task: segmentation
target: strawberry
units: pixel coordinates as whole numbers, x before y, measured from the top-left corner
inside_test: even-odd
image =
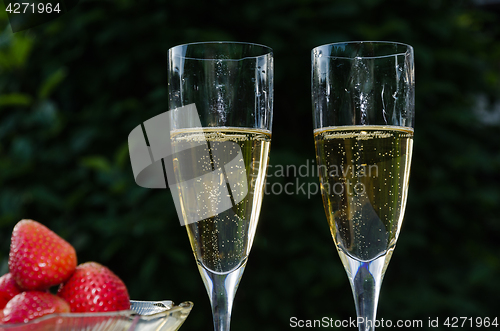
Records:
[[[43,290],[63,282],[69,278],[76,268],[77,262],[75,249],[67,242],[42,224],[31,220],[22,220],[16,224],[12,233],[11,244],[9,259],[9,266],[10,272],[20,287],[26,290]]]
[[[23,292],[17,295],[9,301],[3,311],[4,316],[2,322],[6,324],[21,323],[25,323],[36,318],[53,313],[68,313],[70,310],[68,303],[61,298],[50,293],[38,291],[30,291],[26,292]]]
[[[14,296],[22,292],[22,291],[17,284],[10,273],[8,273],[0,277],[0,311],[6,306],[7,302],[11,300]]]
[[[68,281],[60,286],[57,294],[68,302],[70,306],[71,312],[100,312],[126,310],[130,308],[130,301],[128,292],[122,280],[106,267],[94,262],[88,262],[78,266],[74,273]]]

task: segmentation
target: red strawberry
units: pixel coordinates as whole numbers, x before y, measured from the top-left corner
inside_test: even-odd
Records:
[[[8,273],[0,277],[0,311],[6,306],[7,302],[11,300],[14,296],[22,292],[22,291],[17,284],[10,273]]]
[[[21,220],[14,228],[12,235],[9,259],[9,266],[10,272],[20,287],[27,290],[43,290],[63,282],[69,278],[76,268],[77,261],[75,249],[67,242],[42,224],[31,220]]]
[[[4,309],[3,323],[9,324],[18,323],[25,323],[36,318],[53,313],[68,313],[70,310],[68,303],[61,298],[47,292],[33,291],[27,291],[29,292],[24,292],[17,295],[9,301]]]
[[[72,312],[100,312],[126,310],[130,308],[130,301],[127,289],[122,281],[111,271],[107,268],[95,262],[88,262],[78,266],[70,279],[59,288],[58,295],[68,302]]]

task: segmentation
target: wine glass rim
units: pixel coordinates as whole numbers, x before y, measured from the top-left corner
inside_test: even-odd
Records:
[[[188,57],[181,55],[176,54],[175,56],[180,56],[181,58],[193,60],[207,60],[230,61],[238,61],[248,59],[254,59],[267,56],[269,55],[273,56],[273,49],[270,47],[262,44],[250,42],[232,41],[205,41],[201,42],[196,42],[186,43],[174,46],[169,49],[169,53],[175,49],[180,48],[184,48],[188,46],[194,46],[201,45],[199,46],[208,45],[224,44],[245,45],[254,46],[262,48],[263,50],[261,55],[249,56],[245,56],[238,58],[230,59],[210,58],[192,57]]]
[[[312,49],[313,56],[317,56],[315,53],[321,49],[324,48],[343,45],[366,44],[370,44],[369,43],[373,44],[384,45],[395,45],[405,47],[406,51],[402,53],[401,52],[384,55],[376,56],[359,56],[347,57],[330,55],[326,55],[326,57],[344,59],[354,59],[358,58],[363,59],[370,59],[390,57],[401,55],[405,56],[409,54],[413,53],[413,47],[408,44],[400,42],[388,41],[375,41],[369,40],[367,41],[353,41],[337,42],[320,45]]]

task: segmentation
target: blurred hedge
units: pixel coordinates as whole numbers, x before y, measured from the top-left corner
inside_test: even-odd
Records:
[[[193,259],[184,229],[179,225],[169,190],[146,190],[134,184],[127,148],[127,134],[141,122],[167,109],[166,78],[166,50],[174,45],[194,41],[221,40],[251,41],[271,46],[275,52],[275,105],[271,164],[302,166],[314,159],[310,93],[310,49],[324,43],[349,40],[394,40],[414,45],[416,61],[416,133],[409,199],[402,234],[383,284],[378,317],[386,319],[423,319],[452,316],[495,316],[500,287],[500,250],[497,240],[500,228],[500,114],[500,45],[497,7],[481,8],[465,1],[445,0],[372,0],[342,1],[338,0],[210,1],[155,0],[141,3],[127,0],[83,1],[61,18],[27,31],[12,33],[3,7],[0,16],[0,274],[6,272],[11,229],[22,218],[33,218],[51,227],[76,247],[80,261],[96,260],[109,266],[127,282],[132,298],[144,300],[166,299],[195,301],[195,308],[182,330],[209,330],[212,324],[208,299]],[[346,319],[356,314],[348,282],[331,240],[319,194],[269,195],[265,197],[257,235],[248,265],[236,297],[232,326],[234,330],[286,330],[291,316],[306,319]],[[316,177],[302,178],[270,178],[268,182],[287,181],[317,184]]]

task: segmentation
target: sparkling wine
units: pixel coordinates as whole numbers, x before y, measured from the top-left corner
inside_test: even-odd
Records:
[[[316,130],[314,134],[323,200],[331,232],[341,258],[348,272],[354,261],[363,262],[379,260],[387,265],[397,240],[402,222],[406,203],[413,141],[413,129],[391,126],[344,126],[342,127],[329,127]]]
[[[232,157],[236,155],[238,151],[228,149],[226,142],[232,142],[239,146],[243,160],[243,170],[232,174],[232,183],[238,185],[245,185],[249,188],[244,190],[246,194],[238,199],[234,196],[230,196],[232,207],[214,216],[205,218],[200,215],[200,221],[188,224],[186,226],[192,249],[198,264],[212,273],[224,274],[244,266],[253,242],[261,206],[264,189],[271,135],[269,131],[239,128],[217,127],[213,128],[203,128],[203,132],[187,129],[172,131],[172,145],[174,154],[178,149],[185,149],[189,144],[196,145],[206,142],[209,153],[205,156],[193,155],[193,162],[185,162],[182,166],[176,165],[174,160],[174,170],[177,180],[181,181],[187,172],[192,177],[193,172],[215,171],[219,166],[215,160],[216,155],[226,155]],[[221,200],[221,195],[230,195],[231,189],[226,191],[213,189],[214,181],[218,183],[228,179],[223,171],[214,177],[199,177],[194,185],[183,187],[179,191],[184,217],[195,208],[189,208],[193,200],[197,200],[198,205],[208,204],[217,207]],[[199,169],[185,168],[188,164],[194,165]]]

